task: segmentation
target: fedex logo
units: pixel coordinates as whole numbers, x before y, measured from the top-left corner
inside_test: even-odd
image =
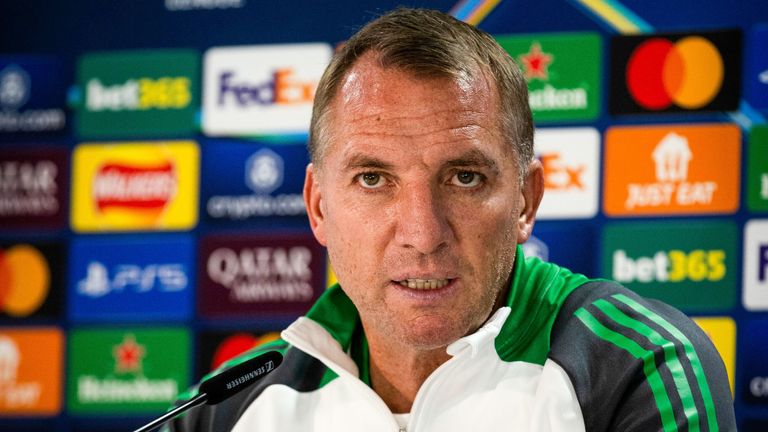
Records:
[[[596,214],[598,203],[598,181],[600,150],[600,137],[598,131],[592,128],[542,128],[536,130],[535,139],[536,156],[542,164],[546,191],[538,214],[541,219],[590,218]]]
[[[203,108],[202,124],[204,133],[211,136],[306,134],[308,130],[313,100],[317,84],[333,53],[330,45],[322,43],[308,44],[266,45],[211,48],[204,55]]]
[[[744,238],[743,301],[746,309],[762,311],[768,310],[768,219],[755,219],[747,222],[744,229]]]
[[[583,190],[585,187],[583,180],[583,176],[585,169],[584,165],[567,166],[560,153],[546,153],[540,155],[539,158],[543,166],[546,189],[562,190],[572,188]]]
[[[219,79],[219,92],[218,105],[224,105],[229,101],[241,106],[279,104],[277,105],[311,103],[313,99],[317,81],[305,81],[298,77],[293,68],[288,67],[275,70],[267,81],[250,83],[247,79],[237,76],[235,71],[227,71],[220,74]]]
[[[758,249],[759,249],[758,256],[758,279],[761,283],[766,281],[766,274],[768,271],[768,244],[761,244]]]

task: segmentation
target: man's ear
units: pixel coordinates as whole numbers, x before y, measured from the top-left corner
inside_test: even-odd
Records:
[[[326,246],[325,226],[324,225],[324,205],[322,199],[321,190],[315,168],[311,162],[306,168],[305,181],[303,191],[303,196],[311,228],[317,241],[324,246]]]
[[[525,179],[521,189],[522,200],[518,222],[518,237],[517,242],[521,244],[528,240],[531,235],[534,226],[536,214],[542,199],[544,191],[544,180],[543,167],[538,159],[533,159],[529,165]]]

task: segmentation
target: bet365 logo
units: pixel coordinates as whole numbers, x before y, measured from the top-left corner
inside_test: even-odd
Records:
[[[737,230],[735,224],[728,220],[714,221],[687,220],[670,222],[646,222],[609,224],[604,228],[603,245],[603,267],[605,275],[646,297],[658,299],[689,313],[725,311],[734,305],[737,285],[735,263]]]
[[[706,280],[712,282],[720,281],[725,277],[727,270],[725,263],[726,254],[724,250],[706,250],[698,249],[687,252],[682,250],[659,251],[652,256],[629,257],[625,250],[620,249],[613,252],[613,278],[620,282],[639,282],[643,283],[660,282],[679,282],[687,280],[697,282]]]
[[[88,81],[86,89],[86,106],[89,111],[101,111],[108,110],[113,111],[132,110],[167,109],[179,109],[187,107],[192,100],[191,81],[188,77],[163,77],[156,79],[146,78],[130,79],[121,84],[105,85],[97,78],[93,78]]]

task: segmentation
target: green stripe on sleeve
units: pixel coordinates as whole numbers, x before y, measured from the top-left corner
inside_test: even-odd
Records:
[[[636,301],[622,294],[617,294],[612,297],[625,304],[634,310],[666,330],[682,344],[685,352],[692,366],[698,385],[700,389],[706,410],[708,427],[710,431],[719,431],[714,404],[712,397],[701,362],[691,342],[680,330],[657,314],[648,309]]]
[[[676,352],[675,344],[663,337],[653,329],[642,322],[630,317],[606,300],[601,299],[592,303],[618,324],[626,328],[631,329],[645,337],[653,344],[662,348],[664,354],[665,362],[671,373],[683,406],[684,412],[689,424],[689,431],[694,432],[700,432],[699,419],[699,415],[692,394],[692,390]]]
[[[589,330],[602,339],[627,352],[643,362],[643,370],[649,384],[662,420],[663,431],[667,432],[678,431],[673,410],[662,379],[656,366],[654,354],[652,351],[646,350],[632,340],[607,328],[585,309],[582,307],[575,312],[575,314]]]

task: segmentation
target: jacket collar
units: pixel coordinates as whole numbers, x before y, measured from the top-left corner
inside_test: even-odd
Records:
[[[535,258],[525,258],[521,248],[518,244],[506,305],[495,312],[482,328],[471,335],[466,336],[449,345],[448,353],[452,355],[467,347],[473,350],[473,356],[483,344],[492,337],[498,357],[506,361],[525,361],[543,365],[549,351],[550,333],[559,309],[569,293],[589,280],[585,276],[573,273],[568,270]],[[367,360],[367,347],[357,309],[339,285],[335,284],[322,295],[306,315],[295,322],[282,335],[286,341],[319,358],[324,357],[351,374],[367,378]],[[356,364],[348,354],[351,350],[366,351],[353,356],[362,364]]]

